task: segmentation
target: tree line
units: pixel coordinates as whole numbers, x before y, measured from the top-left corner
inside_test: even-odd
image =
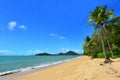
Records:
[[[104,56],[105,60],[105,63],[110,62],[110,58],[109,57],[115,58],[116,57],[120,57],[120,16],[117,16],[117,18],[114,14],[114,9],[107,10],[107,6],[97,6],[94,11],[93,10],[90,14],[89,20],[88,18],[89,24],[89,26],[94,26],[94,34],[93,32],[92,36],[86,36],[85,40],[84,41],[83,47],[84,53],[84,55],[88,55],[93,57],[91,58],[103,58]]]

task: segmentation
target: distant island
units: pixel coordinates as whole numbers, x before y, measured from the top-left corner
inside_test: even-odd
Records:
[[[60,53],[57,55],[80,55],[78,53],[71,51],[69,51],[65,53]]]
[[[50,56],[52,54],[46,53],[39,53],[34,56]]]
[[[79,54],[73,51],[69,51],[65,53],[52,54],[46,53],[39,53],[34,56],[49,56],[60,55],[64,56],[71,55],[82,55],[80,54]]]

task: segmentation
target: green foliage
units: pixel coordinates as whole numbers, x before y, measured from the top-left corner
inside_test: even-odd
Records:
[[[114,13],[113,15],[114,10],[110,9],[112,10],[107,10],[106,6],[98,6],[94,11],[90,13],[89,21],[91,25],[92,24],[95,28],[95,30],[93,34],[90,38],[89,40],[89,36],[86,36],[86,38],[83,46],[84,54],[87,55],[92,56],[92,58],[104,58],[104,53],[102,51],[102,46],[101,41],[102,39],[100,31],[101,27],[102,26],[105,30],[106,34],[107,35],[103,37],[106,38],[106,36],[112,48],[114,56],[113,58],[120,57],[120,17],[114,17]],[[109,55],[111,57],[110,51],[108,47],[108,45],[106,41],[104,41],[105,45],[106,55]]]
[[[86,35],[85,42],[89,42],[91,39],[88,35],[87,37]]]
[[[90,13],[90,16],[88,20],[90,22],[95,26],[95,29],[99,29],[100,27],[100,26],[104,25],[105,22],[109,19],[114,17],[113,12],[115,11],[111,9],[112,10],[107,10],[107,6],[97,6],[95,10],[94,11]]]
[[[119,58],[120,56],[120,50],[116,49],[114,49],[113,52],[116,57],[116,54]]]
[[[104,58],[105,57],[103,52],[98,52],[100,53],[93,53],[91,54],[92,58]],[[106,51],[106,55],[109,55],[111,54],[110,51]],[[111,57],[112,56],[110,56],[110,57]]]
[[[97,56],[99,58],[104,58],[104,53],[102,52],[100,53],[98,53]]]
[[[93,58],[98,58],[98,53],[92,53],[90,56]]]
[[[91,55],[91,53],[97,53],[102,51],[102,47],[100,39],[100,33],[99,35],[96,31],[92,36],[91,40],[88,42],[86,41],[83,46],[84,54],[87,55]]]

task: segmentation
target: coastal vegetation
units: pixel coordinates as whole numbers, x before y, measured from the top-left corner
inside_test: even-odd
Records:
[[[94,11],[90,13],[90,15],[89,20],[88,18],[89,24],[90,26],[94,26],[94,34],[93,32],[92,36],[86,36],[85,40],[83,45],[84,55],[88,55],[93,57],[91,58],[105,58],[105,63],[110,62],[110,58],[108,57],[117,58],[115,57],[120,57],[120,18],[118,15],[117,18],[114,14],[114,10],[112,9],[108,10],[107,7],[108,6],[97,6],[95,10]]]

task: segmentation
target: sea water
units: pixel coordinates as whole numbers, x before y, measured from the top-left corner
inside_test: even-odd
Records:
[[[79,56],[0,56],[0,75],[8,74],[11,73],[24,71],[36,68],[44,67],[57,64],[65,62],[73,59]]]

